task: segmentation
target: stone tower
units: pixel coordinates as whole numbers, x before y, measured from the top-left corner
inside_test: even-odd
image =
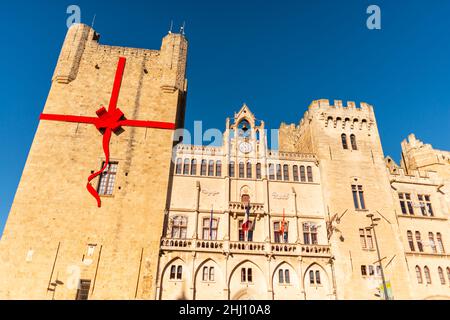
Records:
[[[89,26],[76,24],[69,29],[55,70],[49,95],[44,110],[44,114],[77,116],[77,121],[40,121],[0,245],[0,271],[4,276],[0,278],[0,298],[8,299],[154,299],[158,255],[172,167],[173,129],[183,126],[187,88],[186,74],[187,40],[180,34],[169,34],[163,38],[161,50],[149,50],[99,45],[99,35]],[[103,167],[106,155],[102,148],[103,130],[99,131],[94,124],[82,122],[78,116],[96,119],[96,111],[101,107],[111,105],[110,98],[116,84],[119,61],[125,62],[117,105],[128,120],[152,121],[140,126],[124,125],[113,134],[110,143],[110,167],[90,183],[100,194],[101,208],[85,188],[88,176]],[[169,124],[165,129],[158,128],[154,122]]]
[[[374,239],[374,231],[370,229],[371,221],[366,215],[371,214],[380,219],[375,230],[378,240],[386,281],[391,283],[392,295],[397,299],[409,299],[409,287],[408,272],[396,217],[395,208],[373,107],[363,102],[358,108],[353,101],[344,107],[342,101],[335,101],[334,106],[327,100],[319,100],[312,103],[299,126],[282,124],[280,128],[279,139],[280,151],[295,152],[310,152],[316,154],[320,168],[324,202],[328,223],[327,231],[335,262],[336,292],[338,299],[374,299],[378,293],[379,281],[371,281],[369,272],[377,272],[378,259]],[[361,244],[361,235],[373,243],[363,248]],[[361,277],[362,269],[366,270],[368,278]]]

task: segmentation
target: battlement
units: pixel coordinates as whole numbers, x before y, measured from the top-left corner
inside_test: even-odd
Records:
[[[365,102],[361,102],[358,107],[354,101],[348,101],[346,106],[344,105],[342,100],[334,100],[334,105],[331,105],[329,99],[319,99],[312,102],[308,108],[310,110],[317,110],[328,111],[332,110],[346,112],[350,112],[355,111],[360,113],[364,113],[373,114],[373,106]]]
[[[432,171],[410,170],[407,174],[404,169],[399,167],[400,168],[387,168],[391,179],[391,181],[407,183],[424,184],[428,184],[435,185],[440,184],[440,178],[437,172]]]
[[[150,61],[156,61],[156,64],[163,70],[162,77],[162,87],[171,92],[177,89],[181,90],[185,90],[185,74],[187,50],[187,41],[183,34],[170,33],[163,38],[161,48],[156,50],[118,46],[110,46],[99,43],[100,35],[92,28],[84,24],[73,24],[68,30],[52,80],[66,85],[76,79],[80,68],[81,61],[85,59],[97,60],[101,60],[105,58],[123,56],[129,59],[136,59]]]

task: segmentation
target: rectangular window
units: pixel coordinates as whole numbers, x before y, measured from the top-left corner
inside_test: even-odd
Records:
[[[364,195],[363,187],[360,185],[352,185],[352,193],[354,205],[356,210],[366,210],[366,206],[365,202]]]
[[[367,276],[367,270],[365,265],[361,265],[361,272],[362,276]]]
[[[303,228],[304,244],[310,245],[308,244],[316,245],[318,244],[317,227],[318,226],[312,223],[303,223]]]
[[[229,176],[231,177],[235,177],[235,164],[234,162],[230,162],[229,165]]]
[[[246,241],[245,237],[245,233],[242,229],[242,226],[244,222],[244,220],[240,220],[238,221],[239,225],[239,241],[244,242],[242,241]],[[249,230],[247,232],[247,241],[252,242],[253,240],[253,224],[254,223],[250,222]]]
[[[187,225],[188,221],[187,217],[179,216],[177,216],[173,218],[172,222],[171,237],[174,239],[186,239],[187,233]]]
[[[244,163],[239,163],[239,178],[245,178],[245,170]]]
[[[298,167],[299,166],[295,165],[293,167],[293,178],[295,182],[298,182],[299,180]]]
[[[262,178],[261,169],[261,163],[258,163],[256,166],[256,177],[257,179],[261,179]]]
[[[276,166],[276,179],[279,181],[283,180],[282,179],[282,171],[281,166],[282,165],[278,164]]]
[[[374,266],[372,265],[370,265],[368,266],[369,270],[369,274],[370,276],[374,276],[375,274]]]
[[[289,167],[288,165],[284,165],[283,168],[283,175],[284,181],[289,181]]]
[[[418,198],[422,215],[425,216],[434,216],[434,214],[431,203],[429,195],[418,195]]]
[[[110,162],[100,177],[98,188],[98,194],[101,196],[109,196],[113,195],[115,182],[116,181],[116,177],[118,166],[118,162]],[[105,164],[103,161],[102,168]]]
[[[365,230],[363,229],[359,229],[360,237],[361,247],[364,249],[368,248],[367,247],[365,234]]]
[[[277,243],[287,243],[288,237],[288,224],[289,223],[285,222],[284,231],[284,235],[281,234],[281,226],[283,222],[281,221],[277,222],[274,222],[274,242]]]
[[[370,228],[367,228],[366,231],[367,247],[370,251],[371,250],[374,248],[373,245],[372,233]]]
[[[403,214],[407,214],[414,215],[414,211],[411,199],[411,194],[409,193],[400,193],[398,194],[401,208],[401,210]]]
[[[80,280],[79,287],[77,291],[76,300],[88,300],[91,283],[91,280]]]
[[[217,219],[213,219],[211,224],[211,220],[210,218],[207,218],[203,219],[203,240],[217,240],[218,221]]]

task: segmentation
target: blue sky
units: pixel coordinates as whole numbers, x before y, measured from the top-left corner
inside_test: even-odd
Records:
[[[225,118],[234,114],[245,101],[260,120],[265,120],[268,127],[277,129],[281,122],[298,122],[311,101],[319,98],[364,101],[374,105],[385,153],[399,159],[401,141],[410,133],[440,149],[450,149],[449,121],[450,117],[450,0],[418,1],[410,0],[382,1],[346,0],[208,1],[78,1],[10,1],[1,3],[0,24],[2,35],[0,86],[0,137],[3,153],[0,159],[0,233],[7,217],[47,95],[53,70],[66,32],[67,7],[72,4],[80,5],[83,23],[89,24],[96,13],[95,29],[102,34],[101,42],[105,44],[159,49],[162,37],[168,32],[170,20],[174,20],[176,27],[186,20],[186,32],[190,44],[188,73],[189,83],[186,124],[191,129],[194,120],[204,120],[204,126],[223,129]],[[380,5],[382,15],[382,30],[373,31],[366,29],[366,8],[371,4]]]

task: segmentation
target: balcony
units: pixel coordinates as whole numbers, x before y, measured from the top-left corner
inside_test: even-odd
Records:
[[[188,239],[177,239],[163,238],[161,241],[161,251],[209,252],[211,253],[234,254],[247,254],[271,256],[293,256],[316,257],[331,257],[331,248],[327,245],[315,245],[289,244],[262,242],[219,241]]]

